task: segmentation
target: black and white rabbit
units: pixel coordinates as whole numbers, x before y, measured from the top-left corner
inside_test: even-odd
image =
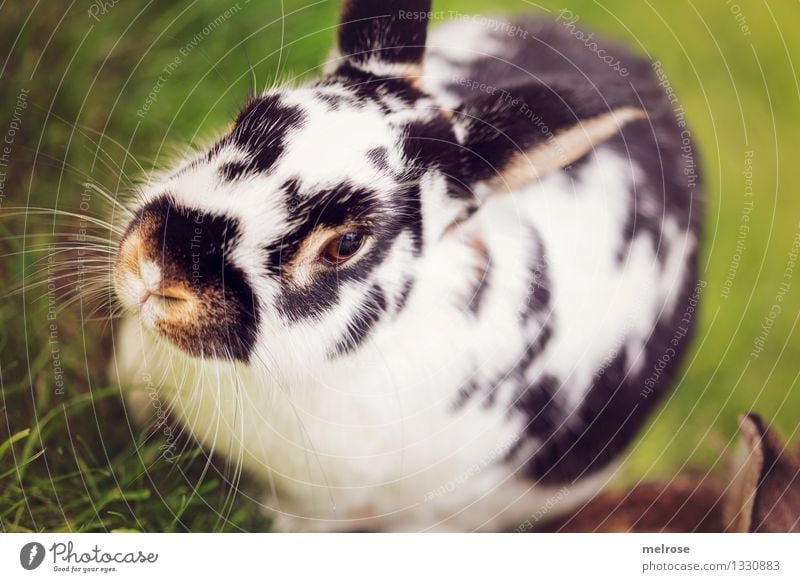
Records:
[[[430,0],[349,0],[344,3],[337,47],[321,80],[297,88],[275,89],[249,101],[228,133],[208,150],[148,184],[120,246],[114,281],[120,301],[137,313],[120,330],[116,351],[121,382],[142,387],[146,377],[171,403],[174,414],[198,440],[261,480],[278,528],[292,530],[498,530],[514,526],[557,499],[564,506],[581,502],[603,485],[610,469],[667,389],[684,350],[698,293],[695,268],[700,218],[700,197],[688,135],[648,63],[602,41],[599,46],[625,66],[624,76],[561,24],[532,17],[504,23],[464,17],[436,28],[425,46]]]

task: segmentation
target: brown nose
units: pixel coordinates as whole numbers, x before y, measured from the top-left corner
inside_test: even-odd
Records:
[[[121,302],[141,314],[143,322],[179,348],[195,356],[247,360],[256,342],[259,318],[254,291],[244,272],[231,261],[230,250],[240,238],[239,219],[208,213],[179,204],[171,195],[165,193],[146,202],[135,215],[120,243],[116,264],[115,285]]]
[[[141,232],[133,230],[128,232],[119,249],[115,272],[115,276],[118,286],[123,286],[128,280],[133,279],[138,280],[146,291],[137,299],[137,303],[142,304],[152,297],[160,301],[163,308],[181,302],[187,302],[194,298],[194,294],[183,281],[173,281],[165,276],[163,266],[150,258]]]

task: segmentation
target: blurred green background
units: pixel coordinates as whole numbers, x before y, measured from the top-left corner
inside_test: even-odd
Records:
[[[793,440],[800,421],[800,331],[800,264],[792,266],[792,247],[800,231],[800,162],[800,87],[796,65],[800,63],[800,3],[794,0],[634,2],[610,1],[435,0],[435,9],[497,14],[536,10],[555,13],[567,7],[580,22],[659,60],[684,109],[701,152],[707,191],[706,227],[701,276],[706,281],[698,335],[676,389],[629,452],[616,485],[671,476],[686,470],[718,470],[718,456],[730,446],[739,413],[755,409]],[[4,292],[18,288],[23,280],[40,282],[52,233],[72,235],[83,226],[77,218],[18,212],[21,207],[55,208],[109,220],[114,207],[96,193],[85,196],[87,179],[124,198],[144,175],[225,128],[253,88],[314,77],[334,38],[339,1],[296,0],[257,2],[223,0],[198,2],[39,2],[6,2],[0,5],[0,132],[13,143],[0,145],[0,278]],[[66,303],[77,282],[68,269],[53,295],[60,310],[52,332],[47,287],[35,286],[0,301],[0,530],[144,531],[257,530],[269,528],[251,497],[259,492],[245,481],[239,491],[225,482],[226,467],[212,464],[189,441],[176,463],[159,458],[160,433],[148,434],[128,426],[119,390],[106,375],[112,347],[106,310],[94,302]],[[63,372],[63,391],[56,385],[55,358]],[[99,224],[92,232],[99,242],[108,235]]]

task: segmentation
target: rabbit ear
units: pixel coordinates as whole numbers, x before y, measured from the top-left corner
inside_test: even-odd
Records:
[[[455,132],[465,151],[465,159],[462,165],[467,175],[461,177],[468,183],[490,180],[496,183],[491,191],[512,191],[574,162],[600,143],[617,134],[625,124],[648,116],[641,108],[632,103],[607,101],[603,98],[579,96],[567,89],[541,83],[532,83],[510,89],[483,94],[466,102],[452,113]]]
[[[432,0],[344,0],[338,38],[339,55],[348,64],[360,70],[381,76],[418,76],[425,48],[427,23]]]
[[[740,417],[740,433],[742,437],[736,467],[726,503],[726,521],[728,531],[743,532],[800,532],[800,461],[763,422],[758,416],[750,414]]]

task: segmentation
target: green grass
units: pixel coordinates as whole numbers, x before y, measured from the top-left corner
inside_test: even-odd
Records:
[[[680,100],[702,152],[708,202],[702,277],[706,282],[696,345],[673,396],[662,406],[626,460],[619,482],[673,475],[685,467],[711,466],[734,434],[737,413],[755,409],[790,437],[798,428],[800,389],[796,383],[800,359],[800,264],[784,279],[790,248],[800,226],[800,163],[800,93],[796,67],[800,62],[800,39],[792,28],[800,19],[800,3],[777,1],[759,3],[679,0],[655,5],[624,1],[542,2],[536,5],[556,12],[564,3],[586,24],[659,60]],[[53,232],[74,233],[80,226],[74,219],[12,215],[11,208],[35,206],[80,212],[82,184],[88,179],[123,197],[146,170],[164,165],[190,143],[201,142],[224,128],[253,87],[312,76],[333,41],[338,1],[286,0],[288,15],[281,26],[279,2],[240,3],[236,12],[185,56],[163,83],[149,110],[138,116],[164,69],[202,29],[236,2],[118,3],[95,21],[87,13],[92,3],[77,3],[67,12],[63,3],[4,3],[0,9],[1,133],[5,135],[21,89],[28,91],[20,127],[14,137],[0,204],[0,278],[6,291],[48,264],[41,249]],[[189,442],[175,463],[161,458],[162,432],[147,434],[127,421],[120,390],[106,375],[112,341],[102,313],[89,317],[94,304],[75,304],[58,312],[57,346],[64,379],[63,395],[56,393],[46,287],[36,287],[0,302],[0,530],[7,531],[211,531],[263,530],[269,527],[252,500],[259,491],[246,482],[235,492],[225,478],[230,472],[218,461],[211,462]],[[734,256],[745,197],[744,168],[746,152],[752,152],[753,207],[742,257],[726,298],[723,293]],[[521,0],[437,1],[436,9],[469,12],[506,12],[533,9]],[[790,285],[758,358],[749,356],[783,281]],[[90,215],[110,218],[112,206],[95,194],[90,201]],[[68,276],[63,281],[68,291],[76,282]],[[737,6],[746,20],[736,21]]]

